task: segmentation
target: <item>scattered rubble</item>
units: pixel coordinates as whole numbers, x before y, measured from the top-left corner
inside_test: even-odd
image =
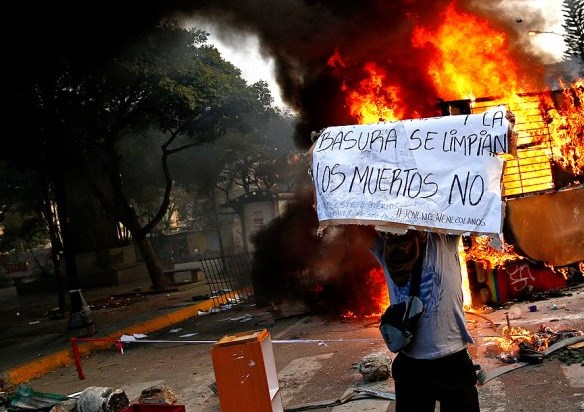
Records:
[[[567,348],[566,350],[558,352],[550,356],[550,359],[556,359],[568,365],[577,364],[584,366],[584,349],[581,348],[577,349]]]
[[[67,400],[60,402],[52,407],[49,412],[77,412],[77,399],[67,399]]]
[[[387,380],[391,375],[391,367],[392,359],[384,353],[380,352],[379,353],[375,353],[365,356],[357,365],[357,369],[361,374],[366,382],[374,382]]]
[[[363,388],[355,388],[349,390],[338,399],[333,399],[308,403],[299,405],[285,407],[285,412],[296,412],[332,407],[342,405],[352,401],[363,399],[369,399],[373,398],[389,400],[395,400],[395,394],[390,392],[383,391]]]
[[[171,405],[176,403],[178,399],[173,389],[166,385],[162,384],[158,384],[149,387],[142,390],[141,394],[138,400],[138,403],[143,404],[166,404]]]
[[[104,387],[90,386],[82,391],[78,397],[77,406],[78,412],[119,412],[128,407],[129,405],[129,400],[126,394],[123,390],[109,387]]]
[[[11,393],[2,392],[0,411],[23,412],[36,412],[40,411],[59,412],[129,412],[134,405],[130,405],[129,399],[124,390],[108,387],[89,386],[80,392],[69,395],[64,395],[40,392],[35,391],[27,385],[18,385]],[[144,388],[138,400],[138,405],[172,405],[184,407],[183,405],[177,405],[177,395],[172,388],[164,384],[159,384]],[[180,407],[175,410],[180,412]]]
[[[549,359],[556,359],[568,365],[577,364],[579,363],[582,366],[584,366],[584,341],[576,344],[569,346],[563,350],[550,354]]]
[[[133,295],[116,296],[112,296],[93,300],[89,304],[91,310],[109,309],[116,308],[124,308],[128,306],[138,305],[145,298],[140,294],[131,294]]]

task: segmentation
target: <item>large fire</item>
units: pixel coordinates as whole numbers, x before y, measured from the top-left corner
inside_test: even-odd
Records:
[[[501,249],[497,249],[491,245],[491,238],[484,236],[479,237],[473,237],[471,246],[466,251],[465,257],[467,261],[471,261],[480,262],[486,269],[502,265],[506,262],[512,260],[522,259],[523,257],[516,253],[512,245],[504,244]]]
[[[431,26],[424,26],[417,22],[411,37],[411,46],[425,56],[421,64],[425,64],[426,78],[418,80],[433,87],[437,97],[447,100],[467,101],[469,113],[479,113],[495,105],[504,104],[516,114],[517,152],[507,157],[503,184],[505,197],[521,195],[555,188],[552,165],[558,165],[573,178],[569,183],[583,183],[584,163],[584,84],[581,80],[569,85],[562,84],[562,92],[542,91],[542,82],[538,80],[539,67],[523,73],[510,52],[508,35],[485,19],[458,9],[456,1],[451,1]],[[393,76],[389,65],[380,64],[381,59],[356,64],[336,50],[327,63],[341,80],[348,110],[357,124],[399,120],[409,117],[431,116],[438,113],[419,113],[415,107],[409,107],[405,95],[412,92],[399,84],[398,76]],[[485,263],[491,267],[521,258],[507,244],[502,253],[488,246],[489,238],[474,238],[472,247],[466,252],[466,258]],[[469,304],[468,279],[465,288],[465,304]],[[360,74],[355,76],[356,65]]]
[[[371,290],[379,291],[378,293],[372,297],[372,301],[367,303],[367,308],[356,308],[361,314],[360,316],[376,316],[381,314],[389,305],[389,295],[383,271],[380,267],[375,267],[370,270],[367,278],[365,287]],[[359,315],[352,311],[348,311],[342,315],[347,318],[358,317]]]
[[[345,83],[343,83],[342,89],[347,95],[347,100],[349,103],[349,112],[358,122],[364,124],[404,118],[405,114],[402,109],[400,104],[400,91],[399,87],[391,84],[386,72],[382,67],[372,62],[366,62],[363,68],[367,76],[358,82],[355,88],[351,88]],[[339,68],[344,67],[344,63],[337,51],[329,60],[329,65]]]
[[[544,102],[541,109],[543,115],[548,117],[548,126],[550,131],[551,141],[550,149],[552,159],[559,164],[572,175],[580,175],[584,174],[584,111],[582,107],[584,103],[584,82],[580,81],[575,83],[570,87],[565,85],[560,96],[560,102],[557,109],[549,97]],[[545,140],[538,143],[546,144]]]
[[[432,49],[433,53],[427,68],[427,73],[433,80],[439,95],[445,99],[451,99],[472,98],[476,96],[482,96],[505,95],[520,92],[519,78],[516,66],[507,48],[507,40],[505,34],[496,30],[489,22],[467,13],[457,10],[453,1],[436,20],[443,22],[440,26],[434,29],[419,27],[414,30],[412,42],[415,47]]]

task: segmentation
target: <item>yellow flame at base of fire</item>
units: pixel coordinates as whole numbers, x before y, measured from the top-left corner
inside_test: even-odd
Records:
[[[467,269],[467,265],[463,262],[466,262],[465,249],[461,238],[458,247],[460,266],[461,266],[462,280],[463,302],[465,310],[472,308],[472,298],[470,288],[469,277]]]

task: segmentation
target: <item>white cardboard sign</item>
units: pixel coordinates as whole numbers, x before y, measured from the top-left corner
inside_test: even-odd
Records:
[[[321,227],[333,224],[370,224],[402,230],[412,228],[453,233],[501,234],[502,229],[503,208],[501,197],[501,180],[504,161],[496,153],[508,152],[509,123],[506,118],[506,106],[499,106],[483,113],[397,121],[374,124],[331,127],[324,129],[312,147],[312,176],[316,194],[316,208]]]

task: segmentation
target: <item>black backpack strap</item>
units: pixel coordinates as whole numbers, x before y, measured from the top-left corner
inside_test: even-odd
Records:
[[[412,271],[412,275],[410,287],[410,293],[409,291],[410,296],[418,296],[420,291],[421,279],[422,269],[425,253],[420,253],[416,263]]]
[[[410,297],[414,296],[418,297],[420,290],[422,269],[424,257],[424,253],[421,253],[412,271],[412,277],[410,286],[410,290],[408,302],[406,312],[404,317],[404,321],[406,321],[408,330],[411,331],[415,328],[416,323],[410,318],[410,314],[414,300]]]

